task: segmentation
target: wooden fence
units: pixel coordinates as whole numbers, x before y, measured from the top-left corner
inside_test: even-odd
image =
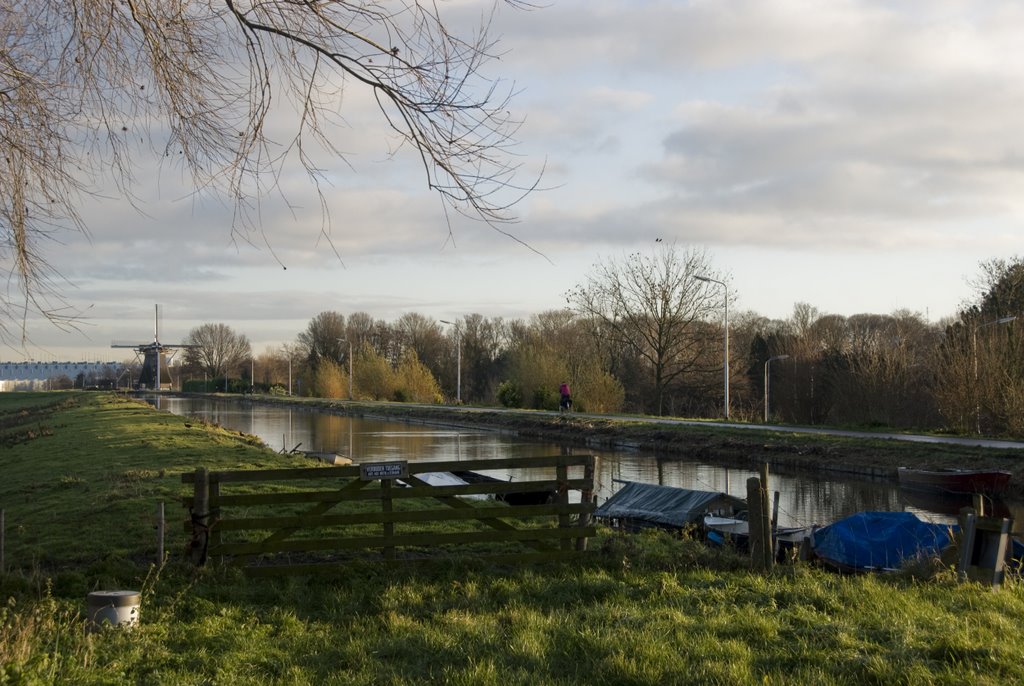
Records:
[[[469,556],[502,562],[530,562],[578,557],[587,551],[587,538],[596,534],[590,518],[594,508],[594,457],[589,455],[436,462],[379,462],[359,465],[263,470],[208,471],[205,467],[183,475],[183,482],[194,484],[194,495],[182,498],[191,515],[185,529],[192,533],[191,552],[194,563],[203,565],[208,558],[240,566],[253,576],[336,573],[353,560],[377,560],[399,563]],[[458,473],[471,483],[456,485],[430,485],[430,473]],[[529,470],[530,480],[506,481],[479,473]]]

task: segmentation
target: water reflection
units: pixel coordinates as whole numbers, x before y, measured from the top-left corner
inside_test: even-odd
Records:
[[[558,454],[567,451],[588,452],[598,456],[595,476],[598,501],[602,502],[619,488],[618,481],[636,481],[703,490],[721,491],[745,499],[747,479],[758,475],[749,469],[658,457],[646,452],[597,451],[526,439],[504,433],[468,428],[458,428],[331,415],[307,409],[262,405],[239,400],[162,397],[150,400],[159,407],[176,414],[200,417],[225,427],[260,437],[269,446],[284,453],[293,450],[339,453],[357,462],[402,459],[426,461],[494,459]],[[900,490],[894,480],[841,479],[783,470],[771,474],[770,490],[779,492],[778,519],[780,526],[821,525],[860,511],[913,511],[929,521],[952,522],[962,502],[928,498]],[[1024,504],[1003,504],[997,512],[1024,522]],[[494,473],[500,478],[525,479],[536,473]]]

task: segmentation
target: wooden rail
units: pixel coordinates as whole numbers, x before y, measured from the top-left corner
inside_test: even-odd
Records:
[[[409,563],[469,556],[496,561],[527,562],[573,558],[587,553],[587,539],[596,534],[590,518],[594,508],[594,456],[562,456],[435,462],[384,462],[358,465],[264,470],[209,471],[203,467],[182,476],[183,482],[193,484],[193,494],[182,499],[191,516],[184,526],[192,534],[191,549],[192,561],[201,566],[209,557],[239,566],[253,576],[339,573],[346,563],[362,560]],[[516,481],[488,480],[462,485],[432,485],[420,477],[431,472],[473,473],[529,469],[530,480]]]

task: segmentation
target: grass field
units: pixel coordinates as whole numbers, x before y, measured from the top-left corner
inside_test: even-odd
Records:
[[[337,577],[252,580],[229,568],[193,568],[185,561],[181,474],[202,465],[215,469],[297,466],[296,457],[277,454],[243,435],[153,410],[147,405],[108,394],[0,394],[0,505],[6,518],[4,609],[0,611],[0,684],[954,684],[1024,684],[1024,649],[1017,637],[1024,622],[1024,586],[1016,579],[995,593],[975,584],[957,584],[955,570],[930,567],[920,575],[842,577],[807,566],[786,566],[769,575],[751,573],[744,558],[666,535],[622,536],[605,531],[593,544],[601,552],[586,563],[494,567],[465,560],[403,570],[358,563]],[[133,630],[86,631],[85,598],[91,590],[125,588],[143,591],[141,624]],[[156,566],[155,512],[166,502],[169,561]]]

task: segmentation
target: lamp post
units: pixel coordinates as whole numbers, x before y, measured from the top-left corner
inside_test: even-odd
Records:
[[[976,401],[976,433],[981,435],[980,416],[980,399],[979,380],[978,353],[977,334],[979,329],[1011,322],[1015,320],[1017,316],[1005,316],[973,327],[972,336],[972,347],[974,382],[974,390]]]
[[[250,361],[251,362],[250,369],[250,392],[253,393],[255,389],[254,378],[254,358],[251,358]]]
[[[454,327],[456,335],[457,355],[457,372],[456,395],[456,403],[461,405],[461,333],[457,325],[453,322],[445,320],[439,320],[441,323],[448,324]]]
[[[727,284],[723,281],[704,276],[697,275],[693,278],[705,282],[714,283],[722,286],[724,290],[724,361],[723,365],[724,369],[724,415],[727,421],[730,417],[729,378],[729,333],[728,310],[729,297]]]
[[[769,407],[770,393],[769,395],[770,379],[770,364],[772,361],[786,359],[790,356],[786,354],[769,357],[764,366],[764,422],[768,423],[770,414]]]

